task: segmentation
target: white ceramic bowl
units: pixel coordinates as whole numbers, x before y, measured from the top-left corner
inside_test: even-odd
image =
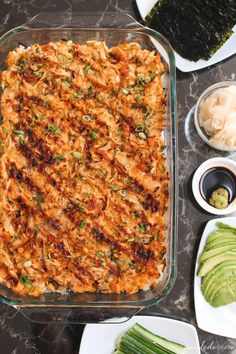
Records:
[[[213,93],[214,91],[218,89],[223,88],[234,85],[236,86],[236,81],[224,81],[217,83],[209,87],[203,92],[199,98],[195,107],[194,116],[194,122],[197,132],[203,141],[210,146],[218,150],[223,151],[236,151],[236,146],[235,148],[225,147],[210,141],[210,137],[200,125],[199,122],[199,112],[201,103],[207,99],[209,95]]]
[[[201,207],[206,211],[212,214],[217,215],[227,215],[236,212],[236,197],[230,202],[227,208],[223,209],[218,209],[210,205],[202,195],[201,193],[200,186],[201,179],[205,172],[212,168],[217,167],[223,167],[227,169],[232,172],[236,180],[236,162],[230,159],[221,157],[212,158],[207,160],[200,165],[195,172],[192,181],[192,188],[193,194],[196,200]]]

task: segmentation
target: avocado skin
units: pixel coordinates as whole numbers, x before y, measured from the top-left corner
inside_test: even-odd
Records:
[[[211,302],[211,305],[214,307],[218,307],[222,306],[227,305],[235,301],[236,301],[236,278],[234,278],[233,282],[230,284],[226,285],[226,286],[221,288],[215,295]]]
[[[222,245],[210,248],[209,250],[204,251],[199,259],[199,263],[203,262],[204,261],[210,257],[214,256],[225,251],[230,250],[235,250],[236,252],[236,242],[229,242],[229,243]]]
[[[201,289],[203,294],[205,298],[207,298],[209,293],[210,293],[212,288],[214,288],[215,284],[217,284],[221,283],[222,279],[227,279],[235,275],[236,277],[236,262],[234,261],[226,261],[222,263],[221,263],[217,266],[204,277],[201,285]]]

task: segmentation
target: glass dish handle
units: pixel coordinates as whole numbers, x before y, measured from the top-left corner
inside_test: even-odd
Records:
[[[72,12],[67,11],[65,12],[45,12],[39,13],[20,27],[25,28],[64,28],[105,28],[112,28],[116,27],[125,28],[138,28],[143,27],[140,23],[135,20],[131,15],[127,13],[111,12],[97,12],[93,13],[81,12]]]
[[[27,307],[14,306],[22,315],[28,319],[33,322],[40,323],[75,324],[98,323],[121,323],[125,322],[142,310],[142,308],[119,308],[119,310],[116,308],[102,308],[86,307],[82,308],[70,307],[31,307],[25,308]]]

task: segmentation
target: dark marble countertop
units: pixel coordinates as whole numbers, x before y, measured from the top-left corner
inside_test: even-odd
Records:
[[[142,314],[159,314],[185,320],[196,326],[199,336],[202,353],[227,354],[236,354],[236,340],[213,335],[202,331],[197,328],[193,301],[193,276],[195,259],[201,233],[207,221],[213,217],[199,209],[193,200],[190,187],[191,176],[196,167],[207,158],[220,155],[215,151],[208,149],[198,138],[194,129],[191,115],[187,116],[189,111],[195,103],[201,92],[210,85],[216,82],[229,79],[236,79],[236,55],[221,63],[197,72],[187,73],[177,72],[178,121],[179,141],[179,213],[178,272],[176,282],[170,294],[160,303],[145,310]],[[32,323],[14,309],[0,303],[0,354],[78,354],[83,326],[77,325],[48,325]],[[73,11],[100,12],[110,11],[123,13],[128,12],[139,20],[139,15],[134,1],[128,0],[31,0],[27,1],[15,0],[0,0],[0,34],[12,28],[25,22],[38,13],[44,11],[61,11],[65,20],[69,20]]]

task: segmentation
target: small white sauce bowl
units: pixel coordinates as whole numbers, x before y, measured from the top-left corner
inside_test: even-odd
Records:
[[[217,83],[209,87],[203,92],[199,98],[195,107],[194,116],[194,123],[198,134],[204,142],[215,149],[222,151],[227,151],[231,152],[236,151],[236,147],[233,148],[220,145],[210,141],[210,136],[205,132],[204,128],[200,126],[199,121],[199,116],[200,106],[202,102],[203,102],[216,90],[230,86],[236,85],[236,81],[224,81]]]
[[[219,167],[223,167],[229,170],[234,175],[236,180],[236,163],[230,159],[221,157],[212,158],[207,160],[200,165],[195,172],[192,181],[192,188],[193,194],[198,204],[206,211],[212,214],[217,215],[224,215],[231,214],[236,212],[236,197],[230,202],[227,208],[223,209],[218,209],[210,205],[202,195],[200,188],[201,179],[206,172],[210,169]]]

